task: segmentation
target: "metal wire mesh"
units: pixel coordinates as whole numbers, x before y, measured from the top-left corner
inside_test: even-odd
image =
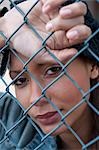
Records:
[[[0,128],[3,130],[2,135],[0,141],[1,148],[3,148],[3,144],[6,143],[6,146],[10,140],[10,142],[13,146],[13,149],[25,149],[24,146],[28,149],[30,148],[25,146],[28,145],[30,141],[32,141],[35,135],[35,133],[38,133],[38,139],[40,139],[40,141],[38,145],[33,149],[39,149],[43,148],[44,144],[48,149],[55,149],[51,147],[50,142],[48,143],[47,139],[49,140],[50,136],[56,131],[64,124],[69,131],[73,134],[81,145],[82,149],[87,149],[91,147],[91,146],[99,141],[99,137],[98,135],[96,136],[87,143],[84,143],[84,142],[77,133],[69,124],[66,120],[67,117],[71,115],[74,111],[79,109],[82,105],[86,103],[93,112],[98,116],[99,114],[98,105],[97,107],[90,102],[87,98],[87,96],[93,92],[93,91],[99,87],[99,81],[86,92],[83,91],[83,90],[78,84],[71,76],[67,70],[67,67],[80,55],[85,51],[87,50],[90,55],[92,55],[97,62],[99,62],[99,58],[91,49],[89,45],[90,42],[92,38],[94,38],[98,33],[99,35],[99,28],[83,43],[82,47],[67,63],[63,64],[51,51],[46,45],[46,44],[48,40],[54,33],[50,33],[46,38],[43,38],[31,23],[28,17],[28,15],[36,6],[39,2],[39,0],[34,3],[28,11],[27,13],[24,13],[21,8],[17,5],[11,0],[8,0],[23,17],[23,20],[19,27],[15,30],[9,38],[8,38],[1,32],[0,31],[1,36],[5,39],[5,43],[4,47],[0,50],[0,53],[3,53],[9,49],[12,54],[17,57],[17,59],[21,62],[23,66],[23,70],[9,83],[11,84],[7,84],[5,78],[1,76],[1,81],[6,87],[5,92],[1,94],[0,98],[0,102],[4,104],[0,105],[0,109],[4,106],[6,102],[7,104],[5,111],[3,112],[0,111]],[[81,100],[68,111],[64,114],[62,112],[48,96],[47,93],[48,90],[57,83],[57,81],[61,79],[64,75],[71,82],[72,82],[76,89],[78,89],[80,93],[82,96]],[[44,87],[41,84],[37,79],[35,75],[30,72],[28,66],[35,57],[40,53],[45,51],[48,53],[54,61],[62,67],[61,72],[57,77]],[[20,58],[14,49],[10,46],[10,42],[11,40],[24,25],[27,25],[36,36],[42,43],[42,46],[38,49],[37,49],[35,53],[31,55],[31,57],[25,62]],[[17,99],[13,95],[10,90],[10,88],[19,77],[25,73],[26,71],[33,80],[34,80],[39,87],[41,91],[41,95],[26,109],[23,108],[23,107]],[[49,103],[56,112],[58,112],[61,118],[59,123],[57,124],[55,128],[46,134],[44,134],[38,125],[34,122],[32,117],[32,120],[29,115],[28,117],[28,112],[38,103],[42,100],[42,98],[46,99],[47,103]],[[11,118],[16,117],[15,118],[12,123],[8,124],[2,117],[2,113],[6,114],[6,109],[10,116],[10,112],[16,112],[11,116],[13,117]],[[20,135],[17,135],[17,134],[22,127],[27,128],[28,130],[27,134],[21,136],[22,132],[22,130]],[[10,107],[14,109],[10,110],[9,109],[9,105],[11,105],[14,107]],[[8,95],[12,98],[7,99]],[[27,138],[28,134],[30,134],[31,135]],[[0,2],[2,3],[4,1],[3,0]],[[13,115],[15,115],[15,113],[18,115],[14,116]],[[24,141],[25,144],[23,144],[23,139]]]

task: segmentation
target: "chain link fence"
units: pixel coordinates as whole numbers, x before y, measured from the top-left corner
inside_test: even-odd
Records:
[[[1,67],[0,74],[4,74],[6,66],[7,61],[9,57],[9,53],[12,53],[22,65],[23,66],[23,70],[8,84],[5,79],[4,76],[1,76],[0,81],[1,82],[6,86],[5,91],[6,92],[1,93],[0,98],[0,135],[0,149],[4,149],[5,146],[7,150],[8,149],[12,149],[11,150],[15,149],[19,150],[20,149],[28,149],[26,150],[33,149],[38,149],[42,150],[46,149],[50,150],[51,149],[55,150],[55,142],[56,138],[54,138],[50,135],[53,135],[60,128],[64,125],[69,132],[74,135],[74,136],[80,144],[82,149],[86,150],[91,148],[91,146],[96,145],[94,149],[98,149],[99,147],[97,146],[99,141],[98,128],[95,135],[86,143],[83,140],[78,133],[74,130],[72,126],[68,123],[67,118],[77,110],[79,114],[79,109],[83,107],[81,106],[87,104],[87,106],[92,112],[96,118],[97,126],[99,126],[98,120],[99,110],[99,102],[95,104],[88,99],[88,96],[95,92],[93,91],[99,90],[99,84],[98,80],[92,85],[90,89],[85,92],[76,81],[72,78],[67,69],[72,63],[77,58],[87,51],[88,55],[89,55],[93,58],[98,65],[99,61],[99,51],[99,45],[96,53],[92,50],[91,43],[92,39],[93,39],[99,35],[99,28],[96,29],[93,33],[84,43],[79,46],[79,51],[70,59],[65,64],[60,61],[54,54],[47,45],[47,42],[54,33],[50,33],[46,38],[42,37],[40,33],[35,28],[31,23],[28,16],[31,12],[37,6],[39,2],[39,0],[36,1],[26,13],[24,13],[22,9],[11,0],[9,0],[10,4],[15,7],[16,11],[17,11],[22,15],[23,19],[22,23],[17,28],[8,39],[6,36],[3,32],[0,32],[0,34],[3,38],[5,42],[4,46],[2,47],[0,51],[1,55],[0,59],[2,59],[4,59],[2,63],[3,64],[0,64]],[[63,113],[53,101],[49,98],[47,94],[48,90],[52,88],[58,81],[59,79],[59,81],[64,77],[70,81],[79,92],[81,94],[81,98],[79,102],[78,102],[73,106],[67,112]],[[30,72],[28,65],[32,62],[32,60],[39,56],[40,53],[45,53],[43,52],[47,52],[52,60],[61,67],[61,72],[49,83],[44,87],[42,85],[38,80],[36,76]],[[31,55],[28,60],[24,62],[18,54],[11,46],[11,41],[16,34],[21,30],[24,25],[28,26],[28,27],[35,36],[41,41],[42,45],[39,49],[37,49],[35,53]],[[21,105],[19,101],[12,93],[10,89],[18,80],[24,73],[27,73],[31,78],[38,86],[41,91],[41,95],[30,104],[26,109]],[[60,117],[60,120],[54,128],[46,134],[42,131],[43,129],[39,127],[35,121],[35,119],[30,117],[27,113],[32,110],[35,106],[35,105],[39,104],[42,99],[46,99],[46,103],[50,104],[54,111],[58,113]],[[56,93],[58,94],[58,92],[62,89],[56,89]],[[35,138],[38,139],[39,142],[36,141]],[[93,119],[92,122],[96,122]],[[1,2],[1,3],[5,0],[2,0]],[[98,101],[99,101],[99,97],[98,96]],[[5,57],[3,58],[3,54]]]

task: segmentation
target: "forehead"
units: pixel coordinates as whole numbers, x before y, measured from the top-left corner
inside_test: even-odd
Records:
[[[62,64],[66,64],[77,52],[77,50],[72,48],[73,49],[66,49],[61,52],[62,51],[57,51],[53,50],[51,51],[52,53],[55,57],[52,57],[50,53],[49,55],[49,52],[44,49],[38,53],[36,53],[35,57],[33,54],[33,58],[32,56],[30,60],[29,57],[27,57],[17,52],[16,52],[18,56],[15,55],[11,53],[10,62],[10,69],[14,68],[12,69],[18,68],[19,70],[19,68],[24,66],[24,63],[28,65],[33,67],[33,66],[37,67],[35,66],[42,66],[59,64],[59,62],[54,58],[57,57],[57,58]]]
[[[30,61],[29,58],[30,57],[27,57],[17,52],[16,53],[17,55],[12,54],[14,53],[10,53],[10,68],[14,68],[17,67],[18,68],[23,67],[24,64],[27,63],[27,65],[34,66],[42,65],[51,64],[52,62],[52,64],[56,62],[51,56],[50,54],[49,56],[49,54],[44,48],[43,51],[41,51],[32,58],[31,59]]]
[[[49,54],[47,51],[43,50],[30,60],[29,59],[29,58],[21,54],[16,52],[17,55],[15,55],[12,53],[10,54],[9,69],[12,70],[20,70],[20,72],[23,68],[26,63],[26,65],[27,67],[38,70],[38,67],[44,66],[43,67],[50,64],[51,66],[51,64],[55,64],[56,62]]]

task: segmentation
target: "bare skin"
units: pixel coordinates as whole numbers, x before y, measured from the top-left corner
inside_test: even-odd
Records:
[[[39,24],[43,24],[41,25],[44,26],[45,38],[49,33],[46,29],[46,27],[49,22],[53,23],[54,26],[53,31],[56,31],[54,35],[53,36],[53,40],[51,37],[48,43],[46,44],[48,44],[50,48],[55,50],[58,49],[62,49],[73,45],[76,44],[82,43],[91,33],[91,32],[90,28],[85,25],[84,24],[84,16],[86,12],[86,5],[82,3],[73,4],[66,6],[68,10],[68,7],[72,10],[72,14],[64,18],[60,15],[59,10],[60,9],[55,9],[55,13],[54,11],[50,16],[50,14],[46,14],[42,12],[42,11],[43,7],[41,6],[43,6],[42,2],[40,3],[39,3],[37,7],[35,7],[28,16],[32,25],[36,26],[38,30],[39,28],[40,30]],[[7,31],[11,25],[9,26],[6,25],[11,23],[9,22],[15,22],[14,27],[14,29],[11,28],[12,31],[8,31],[10,32],[10,35],[7,36],[9,37],[14,30],[23,22],[23,19],[19,13],[14,9],[9,12],[2,18],[0,22],[0,27],[2,31],[4,27],[5,32],[4,30],[5,33],[6,31],[4,26],[6,26]],[[19,5],[23,10],[26,13],[33,4],[33,1],[29,1],[31,2],[25,2],[24,1],[23,6]],[[15,20],[13,13],[14,14],[18,14],[15,16],[20,18],[20,21]],[[11,19],[7,19],[9,18],[7,17],[10,13]],[[42,9],[39,9],[38,11],[38,7]],[[74,14],[76,14],[73,16],[71,15]],[[39,18],[37,21],[37,17]],[[78,12],[76,11],[77,9],[78,11]],[[8,22],[7,24],[5,23]],[[60,11],[61,13],[61,10]],[[61,37],[63,38],[60,38]]]
[[[79,91],[68,78],[68,77],[64,75],[54,84],[49,88],[47,89],[46,94],[49,99],[55,104],[62,113],[64,115],[72,108],[81,101],[82,97],[82,95]],[[56,78],[61,72],[61,68],[59,64],[49,56],[49,54],[45,52],[46,53],[40,54],[33,59],[28,65],[28,70],[34,75],[41,85],[44,88]],[[84,143],[87,143],[91,138],[93,133],[94,125],[93,119],[90,110],[87,105],[88,104],[84,102],[79,108],[74,111],[69,115],[67,116],[65,121],[73,128],[80,137]],[[30,115],[46,134],[50,132],[51,130],[55,128],[60,121],[61,117],[60,116],[54,108],[49,104],[44,97],[30,109],[28,113]],[[33,103],[41,96],[42,91],[38,85],[26,71],[25,73],[20,76],[19,79],[16,80],[15,85],[16,96],[20,102],[26,109]],[[84,62],[82,59],[78,58],[73,63],[67,67],[67,71],[72,79],[76,81],[77,84],[81,87],[84,92],[87,92],[90,87],[90,78],[94,78],[98,76],[99,72],[98,74],[97,68],[92,71],[92,65],[89,63]],[[62,125],[56,132],[51,135],[55,136],[59,135],[61,138],[63,142],[63,146],[64,148],[75,149],[73,148],[81,149],[81,145],[71,132],[67,129],[65,125]],[[13,55],[11,55],[10,66],[10,75],[13,80],[23,69],[23,66],[21,62]],[[65,64],[70,58],[76,54],[76,50],[74,49],[67,49],[67,51],[65,57],[59,56],[61,62]],[[55,117],[54,115],[54,120],[49,117],[46,118],[45,116],[52,113],[56,113]],[[26,62],[28,58],[20,54],[18,54],[21,58],[23,60]],[[35,48],[32,48],[32,52],[34,50],[35,52]],[[89,100],[89,96],[85,98]],[[81,70],[80,68],[82,68],[82,72]]]
[[[73,84],[65,74],[56,83],[47,90],[47,95],[51,100],[59,109],[64,115],[74,106],[81,101],[82,95],[77,88]],[[58,76],[61,72],[61,68],[59,64],[54,60],[45,50],[40,53],[28,64],[28,68],[31,73],[35,75],[37,79],[40,83],[43,88],[45,87]],[[33,56],[41,46],[41,40],[37,38],[37,36],[29,29],[27,25],[24,25],[11,40],[11,46],[16,50],[18,55],[26,62],[32,54]],[[92,133],[93,127],[91,123],[92,117],[85,101],[79,108],[66,118],[67,123],[76,131],[85,143],[88,141]],[[38,99],[42,92],[40,88],[27,72],[26,72],[20,76],[18,80],[14,83],[15,85],[16,95],[21,104],[26,108],[27,108],[34,102]],[[67,71],[72,79],[74,79],[84,92],[88,91],[90,87],[90,78],[96,78],[98,74],[97,68],[92,70],[92,64],[86,62],[80,58],[78,58],[67,67]],[[56,32],[51,40],[48,41],[47,46],[51,48],[51,52],[65,65],[77,52],[77,50],[73,48],[66,48],[71,45],[67,39],[66,41],[66,33],[71,30],[69,27],[70,26],[69,22],[68,29],[66,26],[66,30],[61,32],[61,31]],[[60,121],[60,116],[56,113],[55,121],[49,120],[44,118],[44,114],[56,112],[56,110],[47,102],[45,98],[42,98],[37,104],[33,106],[29,112],[29,114],[36,122],[42,129],[46,134],[53,129]],[[11,36],[11,35],[23,21],[23,17],[14,9],[12,9],[1,19],[0,24],[1,29],[8,38]],[[48,35],[48,31],[46,31],[46,22],[50,21],[49,16],[42,13],[42,3],[39,3],[38,7],[35,8],[28,17],[30,21],[36,28],[39,32],[44,39]],[[52,136],[60,135],[62,139],[64,147],[73,148],[81,148],[81,146],[75,137],[67,130],[66,126],[62,125]],[[23,64],[11,53],[10,65],[9,70],[10,68],[10,75],[13,80],[23,69]],[[32,1],[30,2],[25,2],[19,5],[26,13],[33,3]],[[79,19],[75,18],[78,20],[77,24],[74,23],[73,29],[76,25],[76,29],[80,29],[77,26],[81,23],[83,27],[83,20],[78,18]],[[61,44],[60,43],[61,37],[58,35],[64,35]],[[85,125],[80,128],[78,122]],[[86,37],[90,34],[89,30],[86,30],[88,35]],[[63,23],[65,24],[65,19],[63,19]],[[83,30],[80,34],[81,34],[86,31]],[[43,116],[43,122],[42,120],[40,116]],[[86,116],[82,115],[86,112]],[[37,21],[37,16],[39,18]],[[66,136],[68,138],[63,138]],[[58,94],[55,92],[58,91]],[[89,99],[89,96],[86,98]]]
[[[43,4],[42,10],[44,13],[49,15],[52,16],[59,7],[59,15],[47,23],[46,27],[48,30],[55,31],[59,30],[64,29],[66,30],[66,26],[68,26],[67,23],[68,25],[67,21],[70,21],[72,25],[74,21],[75,22],[76,22],[78,18],[83,20],[84,22],[84,14],[85,16],[87,12],[87,8],[86,5],[82,2],[78,2],[65,6],[61,8],[60,7],[64,2],[64,0],[56,0],[58,1],[50,0],[41,0]],[[67,30],[66,36],[69,41],[69,43],[73,44],[77,44],[76,43],[78,40],[80,44],[84,39],[85,38],[86,40],[86,36],[88,36],[87,31],[86,33],[87,27],[87,26],[82,24],[82,23],[76,26],[73,26],[68,32]],[[81,33],[83,33],[83,34],[80,38]],[[63,22],[65,23],[62,23]]]

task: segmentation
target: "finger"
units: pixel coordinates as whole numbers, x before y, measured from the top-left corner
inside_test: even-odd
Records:
[[[73,48],[65,48],[65,49],[58,51],[60,50],[51,50],[51,51],[60,61],[64,61],[64,60],[68,61],[70,59],[78,52],[77,49]],[[53,59],[52,57],[51,59]],[[47,56],[47,58],[48,58],[48,57]],[[46,59],[46,58],[45,57],[45,59]]]
[[[0,49],[4,46],[5,42],[5,41],[1,33],[0,34]],[[0,18],[0,32],[2,30],[2,26],[4,26],[4,19],[3,18],[4,17]]]
[[[4,39],[0,34],[0,48],[2,48],[3,47],[5,43]]]
[[[48,39],[46,42],[47,46],[51,49],[57,50],[61,50],[65,48],[70,47],[69,41],[68,40],[66,36],[66,32],[62,30],[57,30],[59,31],[54,32],[54,34],[49,38]]]
[[[66,36],[68,40],[70,45],[80,44],[81,43],[85,41],[83,40],[86,40],[91,34],[91,30],[88,26],[84,25],[78,25],[74,27],[68,31],[67,30]]]
[[[56,17],[56,18],[51,20],[51,21],[47,23],[46,28],[47,31],[51,32],[59,30],[65,30],[65,31],[73,27],[74,26],[78,25],[79,24],[83,24],[84,22],[84,17],[80,16],[75,18],[69,19],[63,19],[59,17],[61,16]]]
[[[85,15],[87,12],[87,7],[85,3],[81,2],[76,2],[78,3],[75,3],[65,6],[61,8],[59,13],[61,17],[66,19],[75,17]]]
[[[86,40],[91,34],[91,29],[85,25],[78,25],[74,27],[66,32],[67,31],[62,31],[64,30],[54,32],[54,36],[52,36],[48,39],[47,44],[50,49],[59,50],[61,50],[65,48],[70,47],[74,45],[80,44]]]
[[[67,61],[71,58],[78,52],[77,49],[73,48],[64,48],[66,49],[58,50],[60,49],[54,50],[49,51],[54,54],[52,55],[54,55],[58,58],[56,59],[59,59],[61,62],[65,60]],[[52,62],[54,61],[55,63],[55,59],[53,59],[53,57],[51,55],[50,56],[48,52],[46,52],[40,57],[40,61],[47,61],[45,60]]]
[[[0,48],[2,48],[3,47],[5,43],[4,39],[0,34]]]
[[[44,13],[48,13],[53,10],[54,10],[54,7],[56,10],[57,7],[61,7],[59,6],[65,1],[63,0],[41,0],[43,3],[44,4],[42,10]]]

